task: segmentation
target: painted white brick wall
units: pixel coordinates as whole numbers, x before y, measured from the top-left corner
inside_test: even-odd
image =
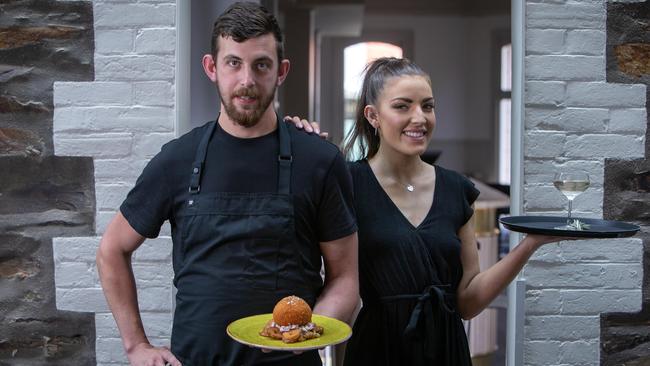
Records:
[[[585,170],[591,177],[591,187],[574,201],[575,215],[602,218],[604,158],[630,159],[643,157],[646,122],[645,85],[612,84],[606,82],[605,65],[606,23],[606,1],[594,0],[551,1],[541,0],[527,0],[525,73],[524,208],[527,214],[566,214],[566,201],[552,185],[553,173],[562,170]],[[524,351],[524,365],[598,365],[600,358],[600,314],[604,312],[636,312],[641,308],[642,263],[642,243],[639,238],[561,242],[548,245],[539,250],[522,272],[527,282]]]
[[[96,237],[55,238],[53,242],[57,307],[63,310],[95,312],[97,365],[128,365],[117,329],[102,292],[95,264],[95,255],[102,233],[149,159],[159,151],[162,144],[175,137],[174,90],[175,43],[176,36],[175,21],[176,2],[172,0],[97,0],[93,1],[95,41],[95,82],[56,82],[54,86],[54,149],[57,156],[92,156],[94,161],[96,208]],[[169,225],[165,225],[159,238],[146,241],[134,254],[133,263],[142,314],[147,335],[154,344],[168,345],[171,333],[172,287],[171,244]]]

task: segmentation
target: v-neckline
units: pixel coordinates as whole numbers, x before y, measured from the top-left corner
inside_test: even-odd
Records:
[[[412,229],[417,230],[427,221],[436,204],[437,200],[438,193],[439,171],[436,165],[433,165],[435,173],[435,177],[433,197],[431,204],[426,214],[420,223],[417,224],[417,226],[410,221],[385,190],[379,181],[377,177],[371,167],[368,160],[364,159],[363,161],[367,168],[372,179],[381,193],[390,203],[399,216],[409,225]]]

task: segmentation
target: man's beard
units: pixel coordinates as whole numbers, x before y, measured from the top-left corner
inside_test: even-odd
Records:
[[[274,99],[275,91],[267,94],[261,94],[257,88],[240,88],[233,93],[228,99],[222,99],[226,113],[231,120],[237,124],[246,128],[251,128],[257,124],[270,104]],[[256,103],[252,105],[245,107],[243,111],[238,110],[235,105],[234,98],[241,97],[244,96],[251,97],[256,99]],[[220,90],[220,95],[224,95]]]

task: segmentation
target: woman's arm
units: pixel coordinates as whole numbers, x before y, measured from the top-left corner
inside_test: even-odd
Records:
[[[457,291],[457,307],[462,319],[470,319],[477,315],[489,305],[508,285],[512,281],[535,251],[544,244],[564,240],[572,239],[570,238],[535,235],[527,235],[510,253],[486,270],[480,272],[473,217],[459,230],[459,236],[461,240],[461,261],[463,268],[463,275]]]

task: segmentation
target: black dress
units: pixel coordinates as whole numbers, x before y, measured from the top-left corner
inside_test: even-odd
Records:
[[[471,206],[479,193],[470,181],[458,173],[437,166],[433,205],[418,228],[413,226],[399,210],[380,185],[366,160],[361,160],[350,164],[354,184],[355,206],[359,231],[359,253],[360,287],[363,306],[354,326],[352,337],[348,343],[345,358],[345,366],[418,365],[471,365],[468,344],[462,321],[456,310],[455,294],[463,273],[460,258],[460,240],[456,233],[469,219],[473,213]]]

